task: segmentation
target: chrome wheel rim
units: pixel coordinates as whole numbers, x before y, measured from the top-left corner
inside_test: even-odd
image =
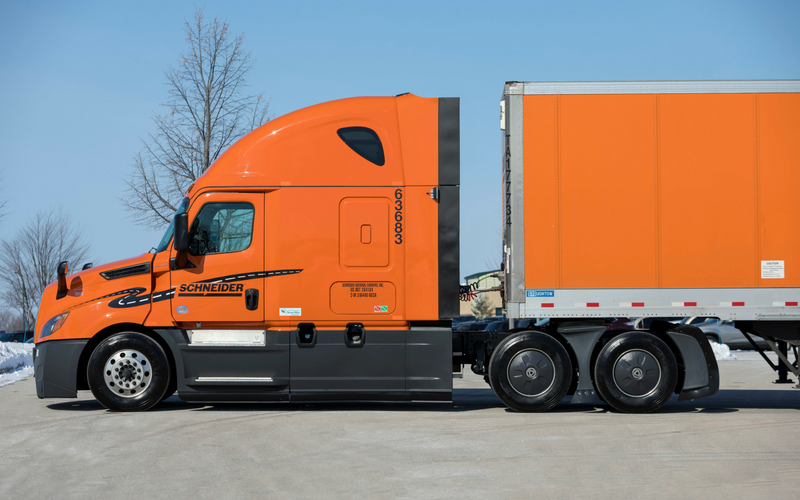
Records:
[[[637,398],[644,398],[654,393],[660,384],[661,378],[661,368],[659,363],[653,355],[643,350],[634,349],[625,352],[618,357],[613,366],[613,378],[617,389],[628,397]]]
[[[152,382],[152,368],[149,359],[140,352],[132,349],[125,349],[115,353],[106,361],[103,375],[107,387],[111,392],[120,397],[129,398],[135,397],[146,390]]]
[[[555,370],[553,360],[545,353],[537,349],[526,349],[516,354],[509,363],[507,373],[510,385],[517,393],[525,397],[534,397],[546,393],[553,385],[555,381]]]

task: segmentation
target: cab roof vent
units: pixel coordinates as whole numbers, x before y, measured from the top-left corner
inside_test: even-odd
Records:
[[[150,262],[106,271],[100,273],[101,276],[107,280],[111,280],[130,276],[149,273],[150,271]]]

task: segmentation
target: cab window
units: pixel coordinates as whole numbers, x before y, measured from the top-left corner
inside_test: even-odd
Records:
[[[361,156],[371,162],[379,166],[383,166],[385,162],[383,147],[379,137],[373,130],[365,127],[346,127],[338,130],[337,133],[342,140],[354,151]]]
[[[190,229],[190,238],[189,253],[195,256],[242,251],[249,247],[252,239],[254,216],[254,206],[248,203],[238,202],[230,202],[228,203],[209,203],[203,206],[194,220]]]

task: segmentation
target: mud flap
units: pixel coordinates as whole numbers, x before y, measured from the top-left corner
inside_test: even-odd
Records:
[[[665,332],[677,348],[683,362],[685,372],[682,386],[679,394],[678,401],[692,400],[716,394],[719,389],[719,368],[712,349],[703,331],[696,327],[689,325],[680,325]]]
[[[607,329],[601,320],[594,324],[589,323],[583,324],[569,324],[559,325],[557,330],[569,343],[578,361],[579,380],[570,404],[604,404],[596,390],[591,375],[591,368],[592,356],[595,347]]]

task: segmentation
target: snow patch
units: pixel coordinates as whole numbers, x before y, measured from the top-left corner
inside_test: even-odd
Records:
[[[711,341],[710,340],[710,344],[713,350],[716,360],[739,360],[739,358],[731,353],[729,347],[725,344],[721,344]]]
[[[26,349],[23,343],[10,343],[0,342],[0,387],[22,380],[34,374],[32,357],[32,353]]]

